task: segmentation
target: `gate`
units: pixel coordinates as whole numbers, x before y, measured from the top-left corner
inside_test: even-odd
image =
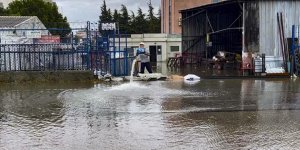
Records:
[[[291,49],[290,53],[291,59],[291,73],[293,74],[300,75],[300,50],[299,52],[300,45],[299,41],[300,37],[300,25],[293,25],[292,30],[292,38],[290,42],[289,40],[289,45],[291,45]]]
[[[48,29],[37,26],[34,28],[27,28],[33,24],[31,23],[27,26],[26,24],[19,27],[9,28],[4,28],[0,29],[0,72],[17,71],[37,71],[80,70],[100,71],[103,74],[111,74],[114,76],[123,76],[128,75],[131,62],[127,54],[127,35],[116,34],[115,31],[110,34],[104,35],[100,34],[99,30],[99,24],[88,22],[86,23],[74,23],[71,29],[59,28],[54,28]],[[123,42],[121,47],[121,37]],[[116,41],[118,41],[119,45],[116,45]]]

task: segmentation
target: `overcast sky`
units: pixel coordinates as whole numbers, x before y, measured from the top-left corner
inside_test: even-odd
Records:
[[[94,21],[98,21],[98,20],[100,13],[100,8],[103,4],[103,0],[52,0],[58,4],[59,10],[63,15],[67,17],[69,22]],[[121,3],[125,5],[129,11],[131,10],[135,12],[135,15],[138,8],[142,8],[145,14],[148,10],[147,2],[150,0],[106,0],[107,7],[111,9],[112,11],[115,9],[120,10],[121,6]],[[155,13],[157,13],[158,9],[160,6],[160,0],[152,0],[152,5],[153,5],[155,9]]]

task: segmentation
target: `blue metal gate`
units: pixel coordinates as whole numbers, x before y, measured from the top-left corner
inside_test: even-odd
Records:
[[[299,52],[300,45],[299,41],[300,37],[300,25],[293,25],[292,30],[292,34],[291,49],[290,53],[291,59],[291,73],[293,74],[300,75],[300,50]]]
[[[15,71],[39,71],[74,70],[88,70],[92,71],[97,70],[104,74],[109,73],[115,76],[122,76],[129,75],[129,71],[131,59],[128,57],[127,50],[127,35],[116,34],[115,31],[106,35],[101,35],[98,29],[99,27],[98,23],[87,22],[79,27],[75,27],[71,29],[31,29],[20,28],[8,29],[10,28],[0,29],[0,72]],[[50,31],[60,32],[65,31],[71,32],[67,35],[63,36],[55,35],[51,35]],[[38,37],[32,38],[26,36],[27,32],[38,33]],[[125,46],[121,46],[121,38],[124,39]]]

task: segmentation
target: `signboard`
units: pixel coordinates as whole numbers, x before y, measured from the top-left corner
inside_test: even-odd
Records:
[[[41,38],[37,38],[35,39],[35,43],[44,44],[56,44],[60,43],[60,36],[43,35],[42,34]]]
[[[41,31],[27,31],[26,33],[26,37],[29,38],[41,38]]]
[[[102,23],[101,25],[101,29],[105,31],[108,30],[116,30],[116,23]]]
[[[87,36],[86,31],[78,31],[76,34],[77,37],[82,38],[86,38]]]

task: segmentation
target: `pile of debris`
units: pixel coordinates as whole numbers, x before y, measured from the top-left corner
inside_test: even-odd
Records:
[[[211,64],[212,64],[214,69],[220,69],[218,70],[230,68],[234,69],[239,68],[239,65],[242,60],[241,57],[241,55],[239,54],[223,51],[219,51],[215,56],[213,56]]]

